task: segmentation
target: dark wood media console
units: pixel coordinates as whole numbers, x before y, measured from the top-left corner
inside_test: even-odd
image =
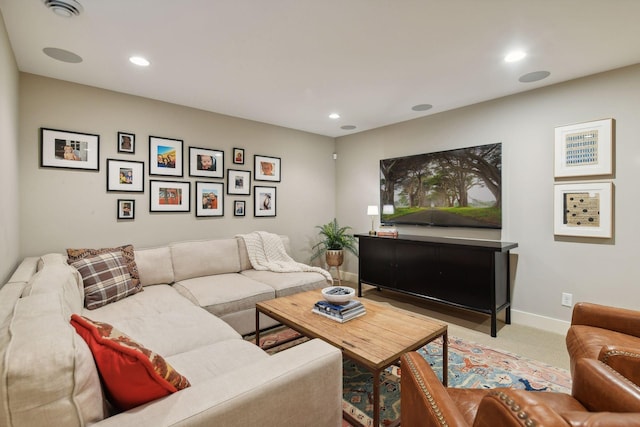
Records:
[[[358,295],[362,297],[362,283],[396,291],[470,310],[491,315],[491,337],[497,337],[497,313],[504,309],[506,323],[510,325],[510,268],[509,251],[517,247],[518,243],[484,240],[402,235],[396,238],[372,236],[358,233],[359,245],[359,270]]]

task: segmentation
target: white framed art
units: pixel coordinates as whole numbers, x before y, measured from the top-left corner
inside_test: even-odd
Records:
[[[179,177],[183,177],[183,141],[178,139],[164,138],[163,137],[149,136],[149,175],[158,175]]]
[[[604,119],[595,121],[555,127],[555,177],[559,178],[566,177],[591,176],[605,176],[613,174],[613,152],[614,134],[613,129],[614,119]]]
[[[128,161],[113,159],[107,159],[107,191],[136,192],[144,192],[144,162],[134,161]]]
[[[594,182],[590,183],[577,183],[555,184],[554,191],[554,234],[561,236],[594,237],[599,238],[611,238],[613,234],[613,184],[609,182]]]
[[[276,194],[276,187],[264,186],[254,186],[254,217],[276,217],[276,207],[277,203]]]
[[[150,212],[190,212],[190,182],[150,180]]]
[[[223,183],[215,182],[204,182],[196,181],[195,212],[197,217],[218,216],[224,216],[224,204]]]

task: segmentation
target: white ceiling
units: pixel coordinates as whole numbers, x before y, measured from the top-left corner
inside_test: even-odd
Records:
[[[387,125],[640,62],[640,0],[170,0],[78,0],[85,9],[79,17],[61,18],[45,7],[41,0],[0,0],[0,7],[20,71],[27,72],[334,137]],[[66,49],[84,58],[79,64],[62,63],[45,55],[42,50],[47,47]],[[524,74],[543,70],[551,72],[549,78],[531,84],[517,81]],[[514,48],[524,49],[529,55],[518,63],[504,63],[503,56]],[[130,55],[146,56],[152,66],[142,69],[128,62]],[[413,112],[412,105],[433,104],[431,111]],[[342,117],[336,121],[328,118],[330,112],[338,112]],[[342,125],[356,125],[356,130],[344,131]]]

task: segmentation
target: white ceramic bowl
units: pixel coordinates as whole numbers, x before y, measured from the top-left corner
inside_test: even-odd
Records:
[[[325,299],[330,302],[337,304],[345,304],[351,300],[355,297],[355,291],[353,288],[342,286],[332,286],[321,289],[322,294]]]

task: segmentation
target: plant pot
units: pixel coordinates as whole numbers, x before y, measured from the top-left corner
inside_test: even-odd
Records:
[[[337,267],[342,265],[344,260],[344,251],[342,250],[327,250],[326,253],[326,262],[329,267]]]

